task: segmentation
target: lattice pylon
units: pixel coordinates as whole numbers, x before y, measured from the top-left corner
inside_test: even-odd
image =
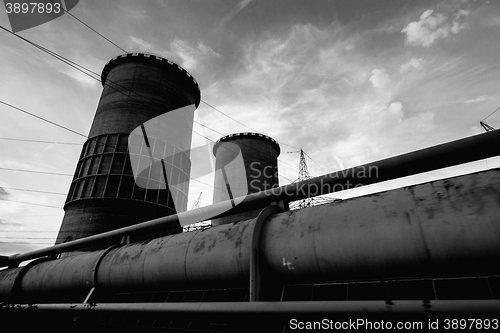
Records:
[[[294,201],[289,204],[290,210],[296,210],[305,208],[321,204],[330,203],[339,200],[339,199],[324,197],[311,197],[303,199],[296,201]],[[306,161],[305,156],[306,155],[302,148],[300,151],[289,152],[292,153],[300,153],[299,167],[299,171],[298,178],[294,182],[298,182],[306,180],[312,178],[309,172]]]
[[[211,227],[211,222],[209,221],[204,221],[202,222],[196,223],[188,225],[183,227],[183,232],[187,232],[192,231],[204,229]],[[191,210],[199,208],[201,203],[202,192],[201,191],[195,202]]]

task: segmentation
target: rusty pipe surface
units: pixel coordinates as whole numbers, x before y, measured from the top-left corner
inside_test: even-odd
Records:
[[[232,201],[226,201],[208,206],[119,229],[26,253],[12,255],[0,260],[0,266],[16,265],[23,261],[68,251],[72,251],[112,240],[118,240],[122,237],[134,233],[150,231],[160,228],[173,222],[179,222],[182,226],[218,217],[226,216],[252,209],[262,208],[274,202],[282,200],[289,202],[319,195],[331,193],[345,189],[350,185],[367,185],[429,171],[500,155],[500,131],[493,131],[442,144],[355,167],[268,190],[251,194],[234,200],[240,203],[234,208]]]
[[[205,314],[211,315],[222,314],[257,314],[288,315],[297,314],[301,315],[312,314],[401,314],[418,313],[426,314],[449,313],[500,313],[500,300],[456,300],[450,301],[438,300],[436,301],[310,301],[270,302],[215,302],[193,303],[107,303],[87,304],[79,303],[57,304],[6,304],[2,306],[1,310],[44,311],[101,312],[137,313],[184,314],[196,315]]]
[[[486,171],[364,196],[339,202],[271,215],[269,219],[262,227],[260,238],[260,261],[264,270],[284,283],[321,282],[387,278],[412,278],[422,276],[462,276],[499,274],[500,266],[493,264],[500,259],[500,169]],[[210,286],[231,285],[246,286],[250,272],[250,255],[255,218],[199,231],[167,236],[138,243],[119,246],[103,251],[91,252],[60,259],[36,263],[18,278],[18,268],[0,271],[0,281],[17,285],[20,293],[46,293],[85,290],[94,287],[109,290],[152,289],[191,289],[206,285]],[[0,286],[4,297],[14,288]]]

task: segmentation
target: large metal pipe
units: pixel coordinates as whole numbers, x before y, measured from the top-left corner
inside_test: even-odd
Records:
[[[25,311],[70,311],[74,313],[87,312],[108,313],[119,312],[120,314],[131,313],[191,315],[211,315],[261,315],[265,314],[270,315],[318,315],[367,314],[402,315],[412,313],[416,314],[463,313],[470,313],[483,314],[500,312],[500,300],[454,300],[452,301],[319,301],[273,302],[215,302],[193,303],[109,303],[87,304],[79,303],[57,304],[11,304],[4,306],[4,310]]]
[[[262,227],[260,238],[260,262],[266,273],[285,283],[346,281],[344,280],[399,278],[423,276],[450,276],[491,275],[500,274],[499,266],[492,263],[500,261],[500,168],[487,171],[426,183],[329,204],[272,215]],[[19,278],[12,275],[10,270],[0,271],[0,282],[6,274],[9,281],[17,280],[18,293],[63,293],[78,290],[89,290],[94,286],[103,290],[166,289],[194,288],[208,286],[248,285],[252,239],[256,218],[199,231],[167,236],[143,242],[112,248],[105,252],[92,252],[56,260],[37,263]],[[4,297],[9,295],[9,287],[0,287]]]
[[[216,217],[226,216],[250,209],[262,208],[274,202],[285,201],[289,202],[317,195],[331,193],[353,187],[367,185],[411,175],[500,155],[500,130],[482,134],[442,144],[428,148],[351,168],[317,177],[298,183],[294,183],[268,190],[251,194],[234,201],[242,201],[235,208],[230,200],[186,212],[157,219],[58,245],[30,252],[8,256],[0,262],[0,266],[15,265],[23,261],[40,257],[83,248],[91,245],[118,239],[122,237],[133,233],[151,231],[181,220],[183,225],[191,224]]]

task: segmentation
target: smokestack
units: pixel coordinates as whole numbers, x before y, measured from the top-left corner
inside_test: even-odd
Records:
[[[196,80],[185,70],[169,60],[146,53],[129,53],[113,58],[104,66],[101,77],[103,89],[88,138],[83,147],[64,207],[65,213],[57,239],[56,244],[124,227],[186,210],[190,169],[189,151],[191,140],[194,111],[200,102],[201,94]],[[177,110],[173,123],[158,123],[154,130],[144,125],[167,113],[173,114]],[[166,156],[172,156],[168,161],[162,161],[162,172],[154,172],[152,155],[161,159]],[[182,231],[177,223],[153,236],[163,235]],[[128,137],[139,129],[145,131],[141,141],[133,140]],[[139,170],[131,168],[140,168],[134,161],[134,157],[138,161],[150,163],[149,168]],[[169,184],[174,175],[176,180]]]
[[[247,132],[227,135],[218,140],[213,148],[213,152],[216,159],[216,170],[220,170],[223,172],[215,172],[215,178],[213,203],[217,203],[253,193],[269,189],[278,186],[278,170],[277,159],[280,153],[280,147],[277,141],[263,134]],[[260,210],[258,209],[230,216],[214,219],[212,221],[212,225],[228,224],[238,221],[255,218],[258,214]],[[244,166],[244,171],[241,163],[232,163],[238,156],[241,156]]]

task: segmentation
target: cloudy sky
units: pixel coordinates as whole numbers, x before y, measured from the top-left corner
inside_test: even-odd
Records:
[[[225,134],[254,130],[270,136],[281,143],[280,183],[285,184],[297,179],[298,153],[286,153],[302,147],[313,160],[307,159],[312,175],[318,175],[481,133],[479,122],[500,106],[500,3],[496,1],[356,1],[242,0],[82,1],[70,12],[125,50],[152,52],[173,60],[188,70],[200,83],[203,100],[231,117],[226,116],[202,103],[196,113],[197,120],[207,127],[195,126],[195,130],[215,141]],[[53,244],[62,219],[65,198],[84,138],[4,105],[0,105],[0,254],[23,252]],[[0,100],[84,134],[88,134],[102,88],[100,83],[4,31],[0,31]],[[69,15],[65,16],[18,34],[98,73],[109,59],[123,52]],[[341,198],[500,166],[498,158],[482,161],[339,194]],[[201,183],[191,182],[189,208],[202,191],[202,205],[211,204],[213,189]],[[492,127],[500,127],[500,110],[486,120]],[[0,13],[0,24],[10,30],[8,18],[3,9]],[[44,171],[51,174],[23,172],[14,170]],[[204,138],[193,134],[194,145]],[[23,141],[18,139],[54,142],[50,143]]]

